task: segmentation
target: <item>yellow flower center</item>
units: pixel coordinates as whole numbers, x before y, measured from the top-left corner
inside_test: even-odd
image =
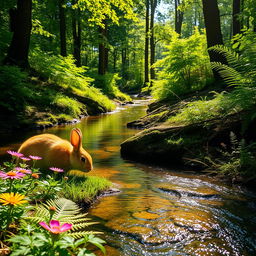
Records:
[[[11,196],[7,199],[9,200],[5,200],[9,202],[7,203],[14,205],[18,203],[20,201],[18,200],[17,199],[17,198],[13,196]]]
[[[10,171],[6,173],[8,174],[6,175],[11,176],[16,176],[18,174],[12,171]]]

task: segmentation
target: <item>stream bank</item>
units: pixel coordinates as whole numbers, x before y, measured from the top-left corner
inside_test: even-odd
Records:
[[[252,147],[244,147],[243,145],[252,144],[256,141],[255,128],[256,123],[252,120],[248,120],[251,110],[242,110],[231,113],[224,116],[220,115],[204,120],[197,120],[190,123],[171,123],[169,120],[179,114],[184,108],[189,108],[190,104],[199,98],[193,97],[175,103],[171,105],[164,103],[154,102],[149,105],[146,115],[134,121],[127,123],[127,127],[141,129],[141,131],[124,141],[121,145],[121,153],[122,157],[145,163],[151,163],[166,167],[172,167],[177,166],[180,168],[188,167],[198,170],[204,170],[213,174],[217,174],[225,180],[233,182],[241,182],[251,186],[255,184],[255,167],[256,159],[251,156],[256,150]],[[244,171],[244,167],[248,169],[248,172]],[[248,161],[248,164],[243,162]],[[236,161],[238,158],[240,162]]]

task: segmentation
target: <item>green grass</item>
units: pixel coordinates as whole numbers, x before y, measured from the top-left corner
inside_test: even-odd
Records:
[[[53,105],[59,110],[57,111],[61,113],[65,113],[68,115],[75,117],[77,117],[85,111],[86,107],[81,103],[76,100],[61,94],[57,94],[55,98],[54,97]]]
[[[170,117],[167,121],[168,124],[173,125],[185,125],[197,123],[209,120],[215,118],[222,118],[228,115],[236,113],[245,110],[253,109],[256,103],[256,88],[250,87],[238,87],[229,93],[225,92],[221,93],[217,93],[213,99],[209,100],[203,99],[189,103],[183,108],[175,115]]]
[[[110,188],[113,184],[108,180],[104,178],[95,176],[79,177],[74,177],[74,176],[68,180],[62,191],[59,196],[61,196],[76,202],[78,203],[85,202],[89,202],[93,200],[99,193]]]

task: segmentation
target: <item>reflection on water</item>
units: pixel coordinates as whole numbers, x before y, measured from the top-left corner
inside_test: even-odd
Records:
[[[120,143],[138,131],[126,128],[126,123],[145,114],[146,107],[139,104],[127,106],[116,113],[85,118],[82,122],[74,126],[81,128],[84,135],[83,140],[84,148],[90,152],[94,160],[94,170],[88,174],[107,177],[121,189],[122,193],[115,195],[101,198],[89,212],[89,216],[100,223],[95,228],[105,233],[103,237],[107,242],[107,255],[113,256],[166,255],[246,255],[256,255],[256,218],[255,214],[256,206],[254,194],[241,191],[237,187],[232,188],[204,176],[199,176],[192,172],[177,172],[173,170],[166,170],[155,167],[149,167],[124,160],[120,157],[119,150]],[[46,130],[68,140],[71,126],[64,126]],[[1,149],[0,153],[10,148],[17,149],[18,145],[17,140]],[[21,140],[32,135],[27,133]]]

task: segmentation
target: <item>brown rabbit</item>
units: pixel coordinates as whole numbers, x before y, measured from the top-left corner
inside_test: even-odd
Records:
[[[31,137],[24,142],[20,147],[18,151],[26,156],[33,155],[42,157],[42,160],[36,161],[36,167],[44,169],[51,167],[56,167],[64,169],[65,171],[69,171],[71,169],[75,169],[87,172],[93,169],[92,158],[89,153],[84,150],[82,146],[82,131],[78,128],[71,129],[70,142],[54,135],[50,134],[43,134]]]

